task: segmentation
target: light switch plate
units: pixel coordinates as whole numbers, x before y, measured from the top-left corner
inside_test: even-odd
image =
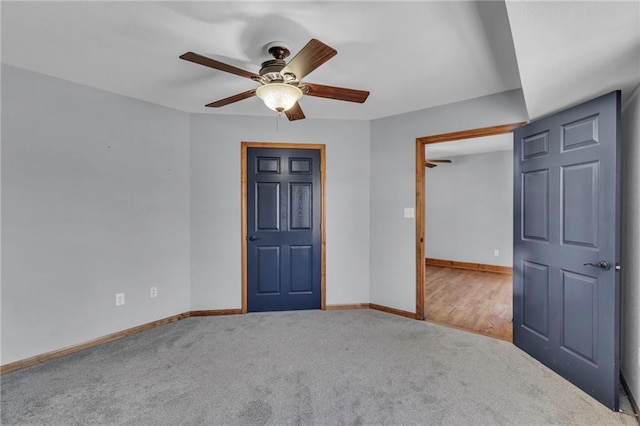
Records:
[[[404,218],[415,218],[415,213],[414,208],[410,207],[405,207],[404,210]]]
[[[116,306],[120,306],[125,304],[125,294],[123,293],[117,293],[115,303],[116,301]]]

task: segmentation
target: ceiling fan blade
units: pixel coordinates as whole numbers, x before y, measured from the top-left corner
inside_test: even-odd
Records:
[[[433,168],[438,166],[437,165],[429,162],[427,161],[425,161],[425,166],[429,168]]]
[[[291,108],[285,111],[285,113],[289,121],[293,121],[306,118],[298,102],[296,102],[296,104]]]
[[[282,71],[283,72],[290,72],[294,74],[298,80],[300,80],[337,54],[336,50],[316,39],[312,39],[291,59]]]
[[[256,89],[251,89],[251,90],[231,96],[205,105],[207,107],[221,107],[241,100],[246,99],[255,95]]]
[[[369,95],[368,91],[359,90],[328,86],[310,83],[303,83],[301,88],[306,95],[331,99],[360,103],[364,103]]]
[[[452,161],[447,159],[427,159],[426,161],[434,163],[452,163]]]
[[[180,56],[180,60],[181,59],[216,69],[223,71],[254,80],[259,80],[260,76],[256,74],[236,67],[204,56],[198,54],[193,52],[187,52]]]

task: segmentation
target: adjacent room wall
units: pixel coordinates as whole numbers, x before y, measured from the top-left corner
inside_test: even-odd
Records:
[[[426,257],[440,259],[512,267],[513,231],[513,151],[501,151],[488,153],[450,157],[452,164],[443,164],[437,167],[426,169],[426,204],[425,215]],[[499,256],[493,256],[496,248],[499,252]]]
[[[415,140],[419,137],[490,126],[526,121],[527,115],[521,90],[515,90],[502,93],[371,121],[371,246],[370,292],[371,302],[415,313],[415,220],[403,218],[403,207],[415,207]]]
[[[189,310],[190,301],[189,242],[189,115],[184,113],[9,66],[3,65],[2,70],[2,278],[2,342],[1,365],[90,340],[101,336]],[[115,293],[125,292],[125,305],[115,307]],[[151,300],[149,290],[150,285],[158,286],[159,296]]]
[[[635,400],[640,404],[640,265],[638,261],[640,256],[640,117],[640,85],[635,88],[622,111],[623,136],[622,211],[621,301],[622,305],[621,327],[621,365],[622,373],[628,384]]]
[[[326,237],[327,244],[326,305],[369,303],[369,125],[367,121],[331,120],[316,120],[308,118],[303,121],[291,122],[282,120],[276,128],[276,117],[257,117],[224,115],[192,114],[191,119],[191,267],[192,275],[191,304],[192,310],[207,310],[241,308],[241,199],[240,152],[241,142],[281,142],[326,144]]]

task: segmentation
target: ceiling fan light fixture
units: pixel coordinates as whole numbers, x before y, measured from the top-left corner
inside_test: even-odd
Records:
[[[336,50],[316,39],[312,39],[289,61],[284,61],[290,54],[290,48],[281,42],[273,42],[268,44],[267,49],[274,59],[263,62],[261,68],[257,74],[193,52],[187,52],[180,55],[180,59],[249,79],[262,85],[261,86],[205,105],[207,107],[217,108],[256,96],[263,100],[267,107],[277,112],[280,117],[284,112],[289,121],[294,121],[306,118],[298,101],[303,95],[336,100],[363,103],[369,95],[368,91],[359,90],[308,83],[300,83],[302,79],[337,54]],[[298,86],[302,84],[302,89]]]
[[[297,87],[289,84],[279,83],[271,83],[260,86],[256,91],[256,94],[265,104],[269,108],[279,113],[286,111],[294,106],[296,103],[303,95],[302,91]]]

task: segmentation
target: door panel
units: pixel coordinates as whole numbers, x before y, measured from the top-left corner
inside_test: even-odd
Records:
[[[312,183],[291,183],[289,196],[290,202],[290,209],[289,216],[290,230],[311,230],[312,226],[311,225],[313,213],[312,204]]]
[[[522,322],[524,327],[528,328],[530,332],[538,334],[543,339],[548,339],[549,283],[549,270],[548,266],[525,261],[523,263],[523,303]]]
[[[256,194],[255,213],[256,218],[255,231],[278,231],[280,228],[280,184],[276,182],[257,182],[255,188]]]
[[[257,264],[256,269],[257,288],[256,294],[261,295],[280,295],[280,246],[256,246],[255,251]]]
[[[562,214],[563,244],[572,244],[587,247],[597,248],[598,216],[598,188],[596,184],[599,180],[598,176],[599,162],[588,163],[562,167],[561,184],[561,195],[563,202]]]
[[[247,148],[247,307],[249,312],[308,309],[319,309],[321,305],[321,237],[320,150],[312,149]]]
[[[612,409],[618,408],[619,280],[615,266],[619,257],[620,93],[614,92],[534,122],[514,132],[514,343]],[[596,264],[605,259],[613,266],[608,270],[586,264]]]
[[[548,130],[544,132],[523,138],[522,141],[522,161],[530,160],[537,157],[544,156],[549,154],[549,139],[548,141],[549,134]]]
[[[302,246],[291,246],[290,249],[291,271],[291,293],[311,293],[313,290],[313,278],[312,274],[313,270],[313,247],[310,245],[306,245]]]
[[[598,284],[597,280],[591,277],[562,270],[562,303],[562,316],[563,322],[561,347],[569,352],[574,354],[597,366],[598,353],[596,344],[598,339],[598,311],[597,294]]]
[[[549,170],[539,170],[530,172],[523,173],[522,192],[523,190],[523,238],[544,241],[548,241],[549,231]]]

